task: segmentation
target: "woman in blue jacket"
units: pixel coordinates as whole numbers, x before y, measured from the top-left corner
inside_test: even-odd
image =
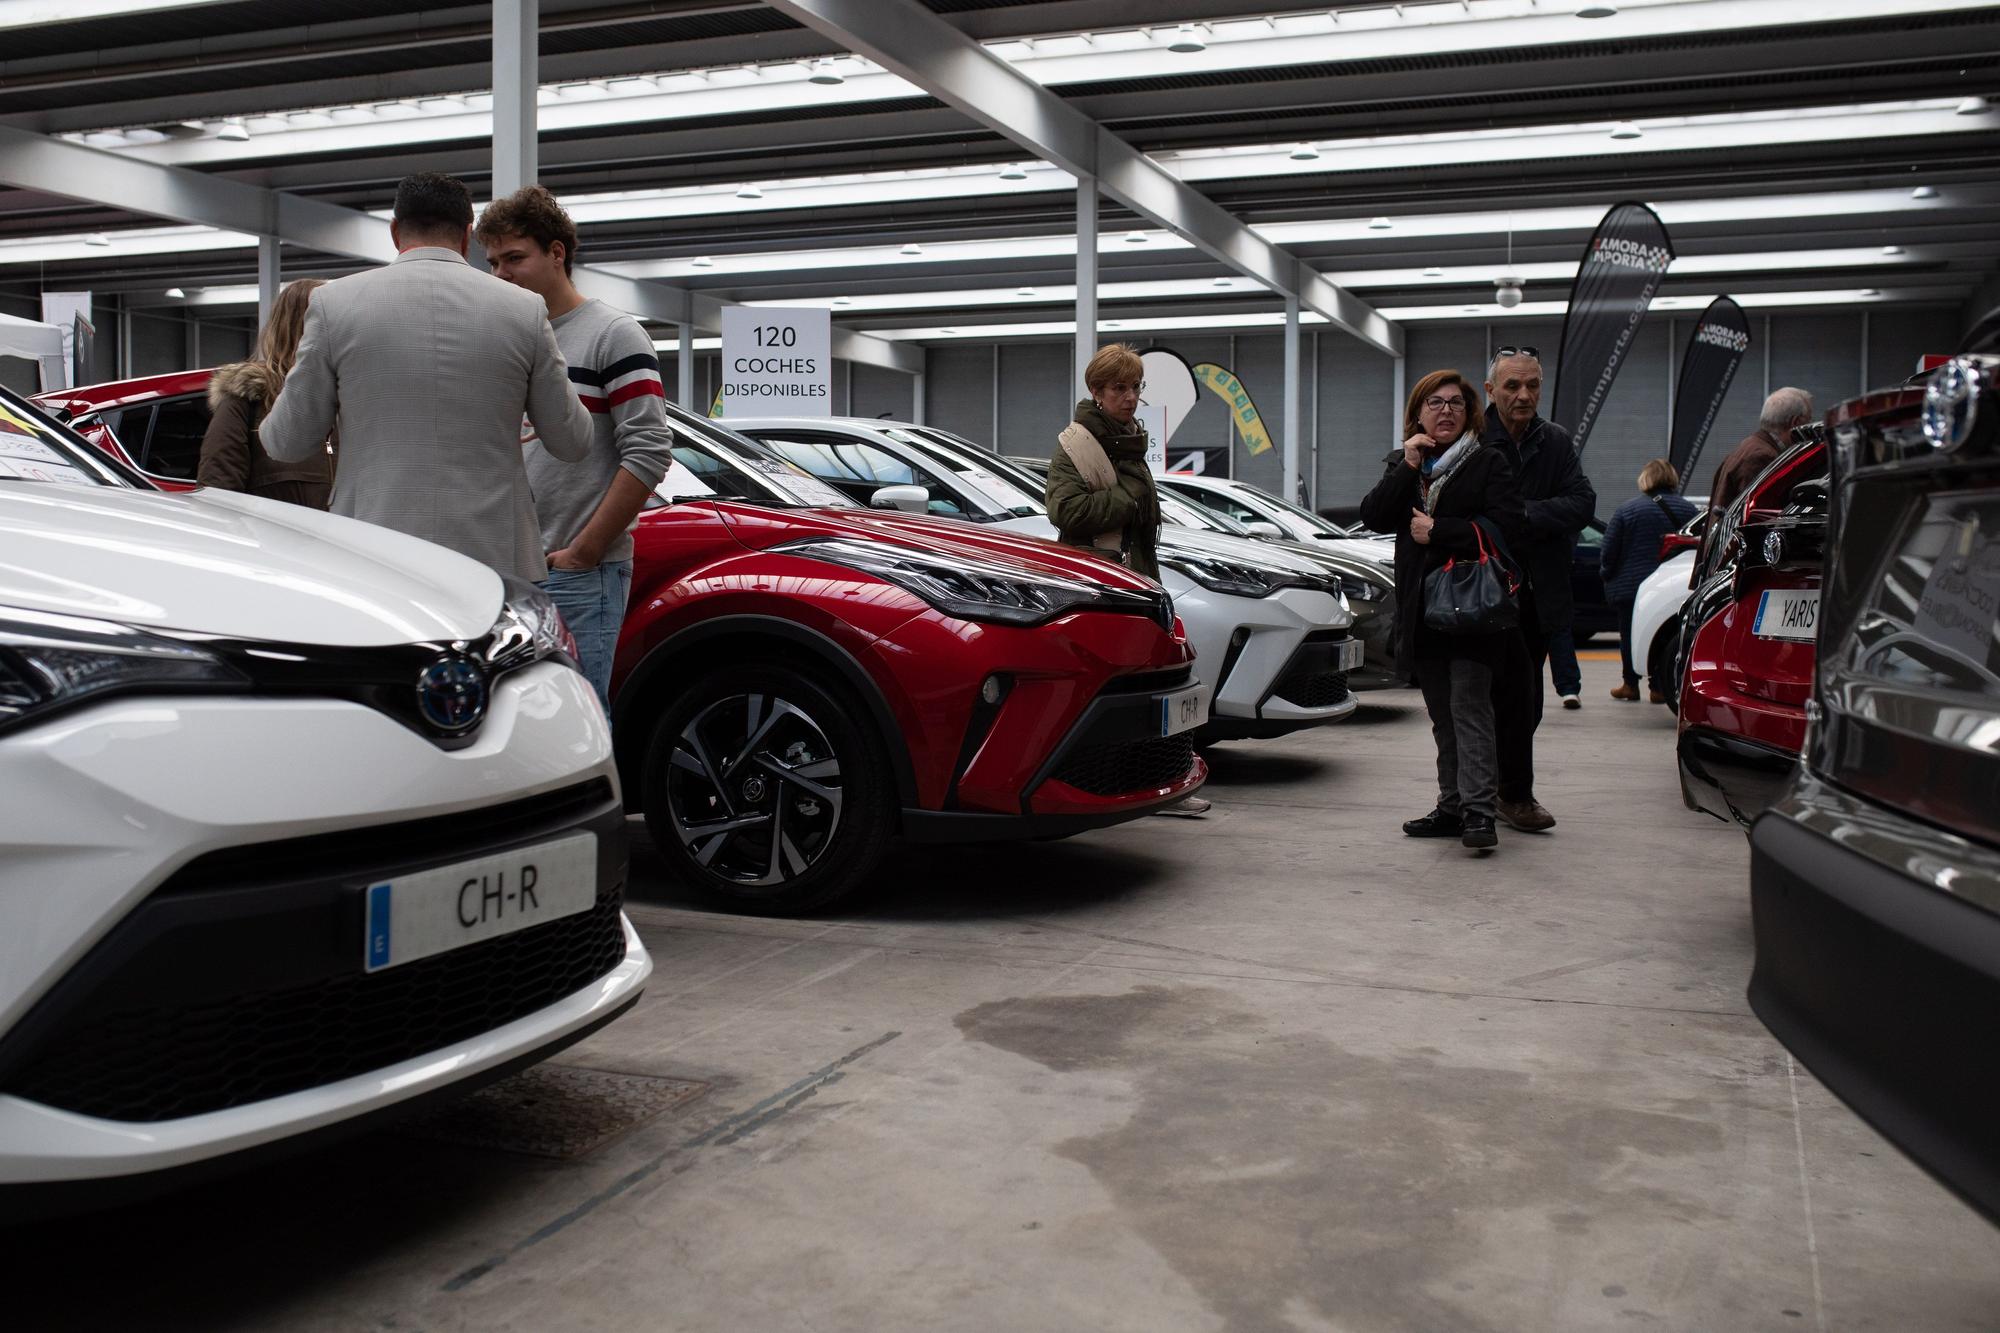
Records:
[[[1632,636],[1634,608],[1639,586],[1659,567],[1661,540],[1696,516],[1696,507],[1678,493],[1679,479],[1676,469],[1665,459],[1653,459],[1642,468],[1636,481],[1642,495],[1626,502],[1611,516],[1601,548],[1600,568],[1608,601],[1619,611],[1623,682],[1609,692],[1612,698],[1624,701],[1637,701],[1640,676],[1634,662]],[[1649,692],[1653,702],[1663,702],[1665,697],[1655,688]]]

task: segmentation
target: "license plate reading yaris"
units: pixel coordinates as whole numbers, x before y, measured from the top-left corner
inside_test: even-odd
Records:
[[[1207,712],[1199,686],[1187,688],[1165,696],[1161,700],[1161,737],[1170,737],[1194,728],[1207,720]]]
[[[1820,590],[1789,590],[1773,589],[1762,592],[1752,632],[1755,636],[1776,639],[1810,641],[1816,638]]]
[[[582,833],[378,882],[366,890],[364,970],[374,972],[586,911],[596,902],[597,835]]]

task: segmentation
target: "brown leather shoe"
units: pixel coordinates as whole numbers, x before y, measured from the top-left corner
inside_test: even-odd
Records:
[[[1628,684],[1622,684],[1609,691],[1610,697],[1616,700],[1625,701],[1637,701],[1639,696],[1635,686]]]
[[[1519,832],[1543,832],[1553,827],[1556,821],[1552,814],[1540,804],[1532,800],[1521,802],[1496,800],[1495,811],[1498,818]]]
[[[1665,694],[1658,690],[1649,688],[1648,695],[1648,702],[1652,704],[1664,704],[1668,701]]]

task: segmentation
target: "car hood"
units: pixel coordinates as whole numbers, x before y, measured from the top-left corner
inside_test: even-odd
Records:
[[[738,515],[731,504],[718,503],[715,507],[728,521],[754,513],[755,522],[732,522],[732,531],[748,544],[767,546],[822,534],[896,543],[937,556],[990,559],[1017,564],[1031,571],[1141,591],[1155,590],[1157,585],[1145,577],[1112,562],[1060,543],[1010,530],[1006,524],[981,524],[959,519],[935,518],[881,510],[827,508],[781,511],[758,509]],[[785,523],[770,522],[774,512],[784,513]]]
[[[475,637],[492,628],[503,600],[502,581],[491,569],[452,551],[387,529],[279,502],[211,489],[176,495],[61,484],[0,483],[0,615],[6,606],[233,638],[354,647]]]

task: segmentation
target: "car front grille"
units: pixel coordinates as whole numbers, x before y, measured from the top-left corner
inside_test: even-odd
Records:
[[[1272,694],[1296,706],[1304,708],[1323,708],[1335,706],[1348,698],[1349,690],[1346,672],[1313,670],[1310,664],[1292,668],[1276,683]]]
[[[1076,746],[1050,776],[1078,790],[1101,796],[1116,796],[1170,785],[1183,779],[1194,764],[1194,741],[1191,733],[1170,737],[1115,741]]]
[[[60,1109],[110,1120],[152,1122],[217,1111],[339,1081],[447,1047],[545,1008],[609,972],[625,955],[620,893],[614,892],[586,912],[372,974],[359,972],[196,1004],[169,1004],[101,1013],[49,1034],[33,1057],[6,1080],[5,1092]]]

